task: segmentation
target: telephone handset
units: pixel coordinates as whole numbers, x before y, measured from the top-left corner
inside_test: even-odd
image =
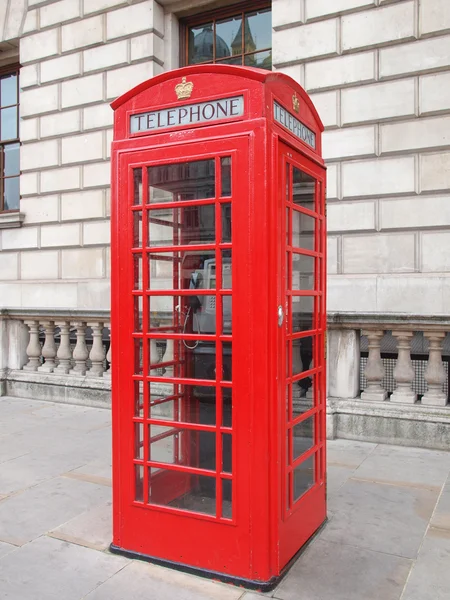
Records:
[[[198,271],[194,271],[191,275],[189,289],[198,289],[202,287],[203,275]],[[198,296],[189,296],[188,302],[191,310],[195,312],[200,309],[202,305]]]

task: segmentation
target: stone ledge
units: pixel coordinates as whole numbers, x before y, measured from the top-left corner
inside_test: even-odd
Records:
[[[111,408],[111,382],[109,378],[82,377],[66,375],[56,375],[52,373],[30,372],[19,370],[10,370],[3,382],[5,390],[4,394],[10,396],[31,399],[103,408]]]
[[[450,450],[450,407],[433,407],[423,406],[418,403],[412,406],[393,404],[388,401],[382,402],[371,402],[358,399],[351,399],[329,398],[327,405],[327,434],[330,439],[339,438],[388,444],[420,447],[429,449]]]

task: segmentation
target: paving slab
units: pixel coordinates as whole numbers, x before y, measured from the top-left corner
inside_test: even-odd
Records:
[[[97,459],[98,460],[87,463],[65,474],[65,475],[84,480],[102,483],[105,485],[111,485],[112,479],[112,466],[110,461]]]
[[[430,528],[425,537],[424,542],[420,550],[418,559],[411,572],[402,600],[448,600],[450,597],[450,531],[434,528]]]
[[[450,462],[450,453],[447,452],[397,446],[378,445],[366,460],[356,470],[353,477],[372,481],[391,483],[399,485],[411,485],[418,487],[440,488],[446,481],[448,475]]]
[[[327,468],[327,497],[330,498],[334,494],[347,482],[354,472],[353,468],[343,466],[329,465]]]
[[[52,537],[98,550],[104,550],[110,547],[112,539],[112,502],[106,502],[89,510],[84,512],[48,533]]]
[[[238,600],[243,594],[244,590],[235,587],[204,579],[173,570],[138,561],[134,562],[119,572],[86,596],[86,600],[175,600]]]
[[[329,465],[338,466],[355,469],[361,465],[374,450],[378,444],[372,443],[349,440],[337,439],[327,445],[327,462]]]
[[[66,522],[90,508],[99,504],[110,500],[111,488],[63,477],[59,477],[29,489],[19,494],[9,497],[0,503],[0,540],[21,545]]]
[[[127,565],[129,561],[122,557],[107,554],[44,536],[8,554],[0,559],[0,597],[4,600],[79,600]],[[133,598],[129,594],[122,598]]]
[[[431,519],[430,526],[450,531],[450,487],[446,486],[443,491],[440,497],[435,511]]]
[[[18,547],[14,545],[3,542],[0,541],[0,558],[5,555],[17,549]]]
[[[274,593],[274,598],[285,600],[399,600],[413,561],[399,557],[371,551],[344,544],[336,544],[320,538],[314,541],[301,556]]]
[[[328,506],[332,515],[322,533],[320,538],[338,544],[349,544],[362,548],[415,559],[438,498],[438,492],[428,489],[401,487],[390,485],[350,480],[335,494],[331,497]]]

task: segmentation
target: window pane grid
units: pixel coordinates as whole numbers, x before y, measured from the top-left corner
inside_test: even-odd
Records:
[[[20,170],[19,163],[19,156],[20,146],[18,142],[19,138],[19,113],[18,72],[14,71],[0,76],[0,212],[5,211],[18,210],[20,194],[19,181]]]
[[[226,15],[217,13],[209,17],[205,17],[194,24],[187,24],[186,33],[185,64],[206,64],[215,63],[254,66],[270,70],[272,66],[271,46],[269,42],[271,34],[271,10],[267,3],[262,3],[258,6],[248,7],[243,10]]]

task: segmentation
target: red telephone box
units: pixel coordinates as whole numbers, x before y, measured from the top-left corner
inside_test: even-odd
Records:
[[[270,589],[285,571],[295,555],[326,519],[325,462],[325,387],[326,281],[325,170],[321,154],[321,120],[304,90],[286,75],[254,69],[222,65],[200,65],[164,73],[134,88],[111,104],[115,111],[112,194],[113,545],[112,550],[258,589]]]

